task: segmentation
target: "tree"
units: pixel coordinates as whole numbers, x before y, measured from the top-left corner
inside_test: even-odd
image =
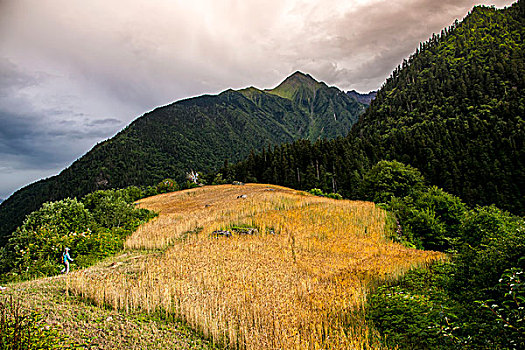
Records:
[[[378,203],[388,203],[392,197],[397,197],[401,198],[409,195],[424,188],[424,178],[418,170],[408,165],[395,161],[380,161],[365,174],[361,186],[360,190],[363,198]]]

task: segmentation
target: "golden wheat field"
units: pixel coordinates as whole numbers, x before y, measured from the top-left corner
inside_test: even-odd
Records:
[[[232,348],[249,349],[348,349],[381,348],[362,316],[367,292],[377,281],[392,279],[414,266],[428,263],[442,256],[438,253],[408,249],[387,239],[387,214],[372,203],[322,198],[278,186],[249,184],[242,186],[227,185],[203,187],[146,198],[139,202],[139,206],[159,211],[159,217],[140,228],[126,242],[127,253],[131,258],[110,266],[101,265],[71,274],[69,278],[70,291],[104,305],[128,311],[140,309],[150,312],[162,312],[184,320],[215,342]],[[232,230],[231,226],[257,228],[253,234],[240,234]],[[232,237],[217,236],[211,233],[220,229],[233,231]],[[149,254],[131,254],[137,250],[148,250]]]

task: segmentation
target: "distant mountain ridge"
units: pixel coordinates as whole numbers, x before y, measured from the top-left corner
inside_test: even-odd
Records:
[[[353,98],[357,101],[366,105],[370,105],[371,101],[374,100],[377,95],[377,91],[372,91],[368,93],[364,94],[360,93],[355,90],[347,91],[348,95]]]
[[[265,147],[304,138],[312,140],[345,136],[367,107],[354,100],[338,89],[317,81],[309,75],[299,72],[295,72],[274,89],[262,90],[252,87],[237,91],[229,89],[217,95],[206,95],[179,101],[156,109],[138,118],[112,138],[99,144],[56,176],[34,183],[19,190],[0,205],[0,246],[6,238],[20,223],[25,215],[37,209],[43,202],[68,197],[81,196],[97,189],[118,188],[133,185],[150,185],[169,177],[182,182],[189,171],[208,171],[219,168],[225,160],[238,161],[247,156],[252,149],[259,150]]]

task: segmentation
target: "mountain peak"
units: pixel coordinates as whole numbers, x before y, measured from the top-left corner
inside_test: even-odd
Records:
[[[292,81],[295,82],[299,82],[307,84],[318,84],[320,83],[316,80],[310,75],[306,73],[304,73],[300,71],[296,71],[291,75],[284,80],[282,84]]]
[[[284,98],[292,99],[295,94],[299,88],[304,87],[308,88],[312,90],[316,90],[320,87],[326,85],[323,83],[321,83],[314,79],[311,75],[298,71],[296,71],[275,88],[267,91],[272,94],[274,94]]]

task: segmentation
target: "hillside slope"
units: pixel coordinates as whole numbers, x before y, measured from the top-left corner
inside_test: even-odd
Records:
[[[368,140],[379,158],[396,159],[419,168],[430,182],[439,185],[470,203],[497,205],[523,214],[525,209],[525,49],[523,42],[525,35],[525,1],[521,0],[510,8],[502,10],[486,7],[475,7],[464,20],[421,46],[419,51],[396,71],[380,91],[376,99],[353,133],[354,137],[362,137]]]
[[[241,344],[244,349],[310,349],[316,347],[328,349],[384,349],[363,318],[363,303],[369,290],[379,281],[394,279],[412,267],[426,264],[441,258],[441,253],[406,248],[388,239],[392,228],[388,220],[388,214],[373,203],[323,198],[277,186],[258,184],[247,184],[243,186],[225,185],[203,187],[146,198],[139,201],[139,206],[160,212],[159,217],[143,226],[129,237],[126,243],[127,250],[149,251],[149,256],[139,261],[127,261],[111,266],[106,263],[72,274],[69,285],[72,293],[88,298],[100,306],[109,305],[120,310],[156,312],[184,321],[214,341],[235,349]]]
[[[21,222],[25,215],[37,209],[43,202],[82,195],[98,189],[119,188],[131,185],[150,185],[169,177],[181,182],[185,178],[185,174],[191,170],[206,171],[217,169],[225,160],[238,161],[247,156],[252,149],[260,150],[264,147],[303,138],[314,140],[321,138],[333,138],[346,135],[366,107],[335,88],[329,87],[300,72],[296,72],[273,90],[264,91],[253,88],[238,91],[228,90],[216,96],[207,95],[180,101],[154,110],[137,119],[114,137],[97,145],[90,151],[56,176],[26,186],[0,204],[0,246],[5,243],[5,239]],[[278,93],[281,91],[296,91],[289,95]]]
[[[490,7],[475,7],[467,17],[421,45],[417,52],[395,70],[347,137],[330,142],[322,141],[313,144],[303,141],[278,147],[273,151],[251,157],[235,167],[221,171],[241,180],[248,178],[303,189],[317,187],[329,191],[336,190],[351,198],[360,198],[359,188],[363,173],[379,160],[397,160],[418,168],[429,182],[457,195],[470,204],[493,204],[521,215],[525,213],[525,54],[523,42],[525,35],[525,1],[520,0],[508,8],[500,10]]]

